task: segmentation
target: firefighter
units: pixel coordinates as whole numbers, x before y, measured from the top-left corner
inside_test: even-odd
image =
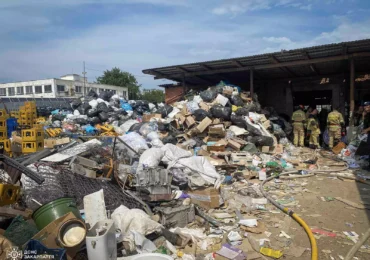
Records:
[[[293,113],[292,117],[293,125],[294,141],[294,145],[303,147],[304,145],[304,136],[305,138],[304,128],[306,121],[306,116],[304,111],[303,110],[303,105],[300,105],[298,110]]]
[[[345,130],[344,129],[345,126],[342,114],[340,112],[339,113],[337,108],[336,108],[330,113],[329,114],[327,120],[328,131],[329,137],[329,148],[332,149],[334,145],[334,142],[339,142],[341,138],[341,132]]]
[[[315,149],[320,148],[319,140],[319,136],[321,133],[317,116],[319,110],[315,109],[309,114],[307,122],[307,132],[310,137],[309,140],[309,144],[310,148]]]

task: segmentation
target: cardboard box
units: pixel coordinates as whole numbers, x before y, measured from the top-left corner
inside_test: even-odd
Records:
[[[225,151],[226,146],[224,145],[209,145],[211,146],[207,146],[207,151]]]
[[[187,126],[189,128],[195,124],[196,123],[193,117],[191,116],[187,116],[189,117],[186,117],[185,123]]]
[[[283,145],[281,144],[279,144],[275,146],[273,153],[276,154],[282,154],[284,151]]]
[[[204,110],[208,112],[210,108],[209,107],[206,103],[202,101],[202,102],[199,103],[199,107]]]
[[[239,145],[239,143],[232,140],[228,140],[228,142],[227,146],[230,147],[235,150],[240,151],[241,145],[240,143]]]
[[[144,116],[143,114],[142,121],[145,122],[151,122],[149,121],[153,118],[158,118],[158,119],[162,118],[162,115],[160,114],[145,114]]]
[[[213,126],[209,128],[208,134],[211,136],[216,137],[216,136],[219,137],[225,137],[226,133],[225,129],[223,128],[223,124],[222,127]]]
[[[32,239],[37,240],[50,249],[61,248],[58,244],[57,239],[58,231],[62,224],[71,219],[72,219],[76,218],[74,214],[73,213],[69,213],[54,221],[48,225],[35,235]],[[79,247],[71,249],[70,248],[66,248],[67,259],[70,260],[75,256],[80,249]]]
[[[70,138],[68,137],[64,137],[66,138],[50,139],[45,139],[44,142],[44,146],[47,148],[54,148],[56,146],[70,143]]]
[[[261,151],[263,153],[269,153],[270,149],[270,147],[268,146],[262,146]]]
[[[200,133],[204,132],[206,128],[210,125],[211,125],[212,121],[210,118],[207,117],[203,119],[201,123],[197,126],[197,128]]]
[[[208,210],[211,209],[218,208],[224,203],[220,195],[220,191],[214,188],[204,188],[202,189],[190,191],[187,193],[191,198],[192,203],[204,208]]]

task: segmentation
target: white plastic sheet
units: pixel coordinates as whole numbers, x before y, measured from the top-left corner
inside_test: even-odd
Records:
[[[129,120],[127,121],[120,126],[120,127],[124,133],[128,132],[132,125],[133,125],[135,124],[139,122],[136,120]]]
[[[145,150],[149,149],[144,138],[142,136],[135,132],[132,132],[125,135],[118,137],[119,138],[122,140],[133,149],[137,152],[139,152],[139,150]],[[128,151],[129,155],[133,156],[134,155],[132,151],[129,148]]]
[[[149,168],[153,167],[157,167],[159,164],[164,155],[164,152],[159,148],[151,148],[147,150],[140,156],[138,170],[142,170],[144,168],[149,167]]]
[[[98,104],[98,101],[96,100],[92,100],[88,102],[90,103],[88,104],[93,108],[91,109],[96,109]]]

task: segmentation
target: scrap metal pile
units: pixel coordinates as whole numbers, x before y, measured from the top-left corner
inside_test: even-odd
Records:
[[[31,251],[22,251],[26,255],[36,248],[50,254],[58,254],[59,259],[114,259],[121,257],[147,255],[148,259],[205,259],[256,259],[267,256],[277,258],[288,255],[300,258],[308,250],[300,248],[299,252],[288,249],[293,239],[283,229],[279,240],[273,240],[268,228],[277,228],[273,215],[277,212],[276,205],[293,208],[300,205],[286,191],[306,192],[305,184],[294,182],[295,178],[308,177],[335,171],[345,178],[359,179],[348,169],[346,162],[338,162],[309,149],[293,147],[288,138],[292,131],[291,125],[272,108],[261,108],[257,95],[252,96],[235,86],[223,82],[199,93],[188,93],[186,99],[170,105],[129,100],[104,92],[99,95],[92,91],[85,97],[72,102],[70,111],[53,111],[45,129],[62,128],[61,135],[71,138],[71,143],[56,142],[48,149],[17,159],[16,163],[30,171],[24,171],[20,181],[22,193],[7,206],[8,217],[12,216],[12,223],[3,224],[5,245],[14,245]],[[318,253],[312,241],[312,254]],[[3,253],[9,249],[3,246]]]

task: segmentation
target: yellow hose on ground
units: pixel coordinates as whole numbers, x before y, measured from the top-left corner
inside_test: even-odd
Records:
[[[275,176],[271,176],[265,180],[260,184],[260,190],[262,193],[264,197],[265,197],[275,206],[291,217],[303,227],[305,231],[309,238],[311,246],[311,260],[318,260],[318,252],[316,240],[312,233],[312,232],[308,225],[296,214],[291,210],[289,208],[285,208],[280,204],[277,202],[266,193],[263,188],[263,185],[267,182],[275,178]],[[291,173],[295,173],[297,171],[291,171],[289,172],[285,172],[280,174],[279,176],[282,176],[287,175]]]
[[[311,259],[313,260],[317,260],[318,258],[318,252],[316,240],[311,230],[308,225],[304,222],[304,220],[299,217],[296,213],[292,213],[290,216],[301,225],[304,229],[309,238],[311,245],[312,252],[311,253]],[[288,208],[284,208],[284,212],[288,214],[289,209]]]

